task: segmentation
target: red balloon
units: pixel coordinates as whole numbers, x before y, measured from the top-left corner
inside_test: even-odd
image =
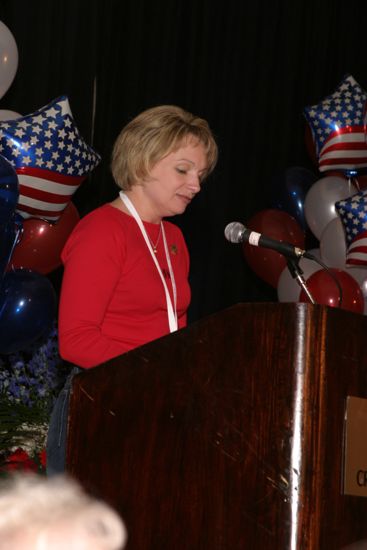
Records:
[[[42,274],[47,274],[61,265],[61,261],[60,254],[69,235],[80,218],[77,210],[73,203],[70,202],[57,222],[52,224],[44,220],[34,218],[28,219],[23,222],[23,232],[20,240],[15,248],[10,262],[9,269],[14,268],[25,268],[30,269]]]
[[[304,248],[305,236],[301,227],[295,219],[289,214],[281,210],[273,209],[268,209],[256,213],[247,223],[247,228],[277,240],[289,243],[300,248]],[[279,278],[286,265],[286,258],[281,254],[272,250],[260,247],[253,246],[246,243],[243,246],[243,250],[246,260],[255,273],[274,288],[277,288]]]
[[[316,303],[352,311],[356,313],[363,313],[364,309],[364,299],[363,294],[358,282],[350,275],[346,272],[340,269],[333,268],[329,268],[339,282],[342,290],[342,302],[339,306],[339,289],[337,284],[332,276],[328,271],[322,269],[314,273],[307,279],[306,284],[307,288],[311,294]],[[298,300],[304,302],[310,302],[303,289]]]

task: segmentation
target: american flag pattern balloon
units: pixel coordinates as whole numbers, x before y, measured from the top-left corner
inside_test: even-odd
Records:
[[[352,196],[335,203],[335,208],[343,223],[347,246],[346,263],[347,266],[367,266],[367,191],[362,191]]]
[[[100,155],[90,146],[82,138],[75,124],[67,96],[61,96],[44,107],[33,113],[16,119],[0,122],[0,152],[13,166],[18,176],[19,184],[19,197],[16,211],[24,218],[40,218],[53,222],[57,222],[80,184],[100,162]]]
[[[357,175],[361,169],[367,168],[367,148],[365,130],[365,115],[367,94],[351,75],[347,75],[332,94],[328,96],[319,103],[305,108],[304,114],[311,128],[320,171],[325,172],[333,170],[341,170],[348,175]]]

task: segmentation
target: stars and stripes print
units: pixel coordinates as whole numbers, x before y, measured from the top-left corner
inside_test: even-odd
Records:
[[[346,238],[347,249],[346,260],[346,265],[353,266],[367,266],[367,191],[362,191],[349,198],[337,202],[335,205],[336,210],[342,221]]]
[[[67,96],[62,96],[36,112],[27,116],[8,121],[0,122],[0,154],[6,158],[14,167],[18,177],[19,185],[19,198],[16,211],[24,218],[36,217],[55,222],[59,219],[78,187],[91,171],[96,167],[100,160],[100,156],[84,141],[75,125]]]
[[[318,158],[319,170],[323,172],[332,170],[357,171],[367,167],[367,149],[365,127],[365,115],[367,94],[350,74],[340,84],[334,92],[318,104],[306,107],[304,111],[307,120],[311,128]]]

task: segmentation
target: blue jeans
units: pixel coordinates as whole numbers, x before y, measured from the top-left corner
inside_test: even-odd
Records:
[[[69,403],[72,386],[72,381],[74,376],[83,370],[75,366],[71,371],[67,378],[64,386],[56,400],[51,414],[47,438],[46,449],[47,462],[46,469],[47,475],[50,476],[65,472],[66,452],[68,415],[69,409]]]

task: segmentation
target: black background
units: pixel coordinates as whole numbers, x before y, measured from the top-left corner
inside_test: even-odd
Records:
[[[363,88],[367,88],[366,38],[367,7],[364,1],[343,2],[335,0],[245,1],[185,0],[64,0],[57,2],[42,0],[19,1],[0,0],[0,19],[10,29],[17,43],[19,58],[17,74],[9,90],[0,100],[0,109],[10,109],[25,115],[37,110],[62,94],[68,95],[76,125],[86,141],[102,155],[102,162],[74,195],[73,200],[82,216],[97,206],[115,197],[117,192],[109,170],[109,160],[113,142],[124,123],[144,109],[159,104],[177,104],[207,119],[218,141],[220,154],[218,166],[200,194],[184,215],[174,220],[184,231],[191,255],[191,279],[193,295],[189,318],[193,320],[238,302],[276,300],[276,292],[252,272],[246,264],[240,247],[226,243],[223,234],[225,224],[234,220],[245,221],[255,213],[269,207],[275,184],[287,168],[297,166],[315,170],[306,150],[303,109],[330,94],[347,73],[352,74]],[[57,287],[62,269],[51,275]],[[93,117],[93,97],[97,100]]]

